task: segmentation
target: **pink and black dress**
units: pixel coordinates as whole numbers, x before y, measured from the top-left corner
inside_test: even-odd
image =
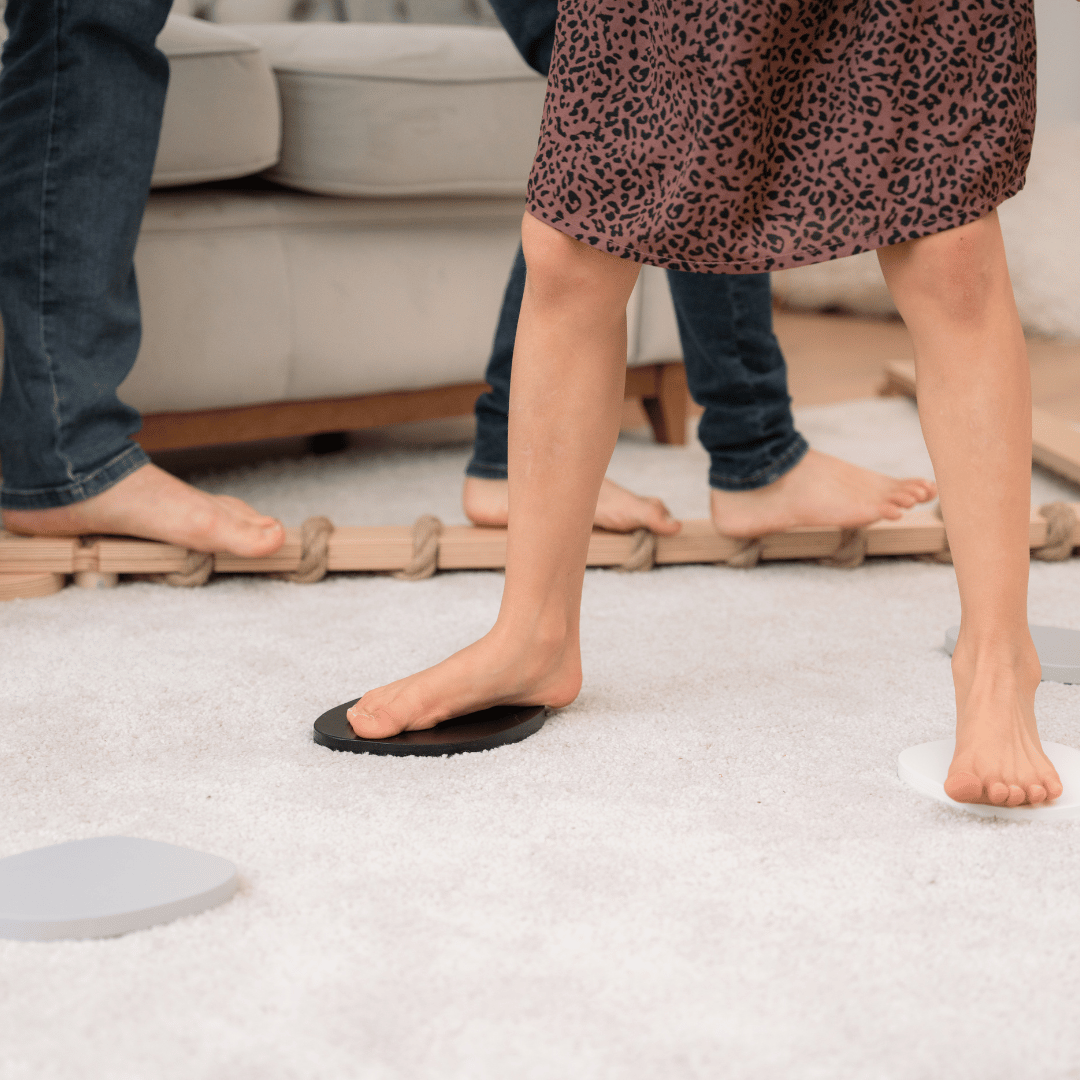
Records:
[[[753,273],[823,261],[912,239],[968,223],[986,214],[1023,187],[1035,118],[1035,36],[1032,0],[579,0],[562,0],[538,150],[529,183],[529,210],[536,218],[577,239],[624,258],[683,271]]]

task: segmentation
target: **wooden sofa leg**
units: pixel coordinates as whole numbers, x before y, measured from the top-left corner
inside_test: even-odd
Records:
[[[643,397],[642,402],[657,443],[672,445],[684,445],[686,441],[686,432],[688,393],[684,366],[681,361],[657,365],[656,394]]]

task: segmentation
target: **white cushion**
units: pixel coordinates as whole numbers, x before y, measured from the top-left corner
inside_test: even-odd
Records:
[[[169,59],[171,71],[161,136],[152,184],[157,187],[227,179],[258,172],[277,161],[280,141],[280,117],[276,87],[271,70],[257,43],[235,33],[183,15],[170,15],[157,43]]]
[[[260,42],[277,76],[283,111],[283,138],[280,163],[268,174],[278,182],[311,192],[342,195],[522,195],[537,144],[546,81],[526,66],[502,30],[454,26],[285,24],[242,26],[241,33]]]
[[[203,190],[155,193],[148,204],[136,257],[145,326],[138,361],[122,388],[123,398],[146,413],[248,405],[263,402],[369,394],[481,381],[520,229],[521,199],[334,199],[292,192]],[[657,292],[643,304],[640,285],[627,307],[630,363],[679,358],[677,340],[660,343],[652,323],[672,320],[663,271],[646,269],[641,282]],[[657,355],[640,355],[638,339],[651,342]]]

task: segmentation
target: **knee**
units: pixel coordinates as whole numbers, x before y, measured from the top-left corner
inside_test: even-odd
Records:
[[[593,309],[604,308],[612,305],[625,307],[638,272],[637,264],[601,252],[537,220],[526,214],[522,230],[522,247],[526,264],[526,289],[534,303],[544,306],[560,307],[586,305]]]
[[[959,326],[981,323],[1006,300],[1011,300],[1011,287],[997,215],[993,213],[972,223],[883,250],[879,253],[882,267],[900,311],[914,306],[949,324]]]

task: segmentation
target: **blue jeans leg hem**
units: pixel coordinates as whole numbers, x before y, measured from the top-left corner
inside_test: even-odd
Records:
[[[757,490],[772,484],[793,468],[804,458],[810,447],[804,438],[796,433],[793,443],[766,467],[747,477],[730,477],[710,469],[709,478],[710,487],[721,491],[738,491]]]
[[[497,480],[506,480],[508,476],[507,464],[492,464],[480,462],[473,460],[468,465],[466,469],[466,475],[472,477]]]
[[[138,444],[132,444],[104,466],[74,483],[63,487],[28,490],[11,489],[6,486],[0,488],[0,508],[12,510],[33,510],[57,508],[83,501],[107,490],[150,461],[148,456]]]

